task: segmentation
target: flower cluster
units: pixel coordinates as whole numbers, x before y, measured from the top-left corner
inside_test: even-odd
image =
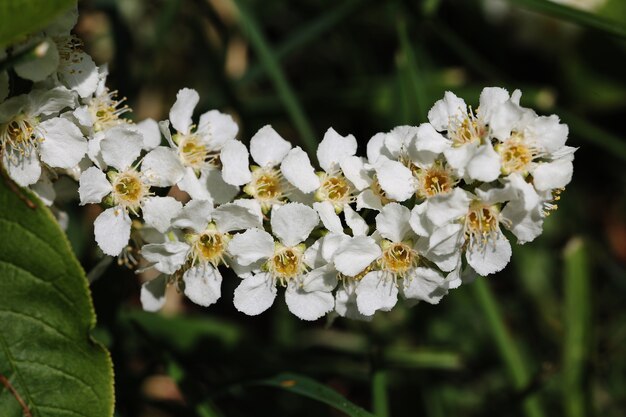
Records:
[[[238,126],[230,115],[212,110],[192,118],[200,97],[194,89],[180,89],[166,121],[145,120],[134,124],[122,115],[129,111],[105,85],[107,68],[98,68],[69,33],[71,18],[65,18],[65,33],[57,24],[39,36],[50,39],[56,54],[51,68],[17,68],[17,75],[36,81],[31,93],[10,97],[0,104],[0,143],[4,170],[20,185],[29,186],[50,205],[54,200],[52,181],[64,174],[78,180],[80,204],[100,204],[104,209],[94,222],[95,241],[103,252],[135,265],[139,254],[144,269],[156,269],[160,275],[142,287],[141,300],[145,309],[153,311],[163,306],[166,286],[174,285],[195,303],[208,307],[221,297],[222,272],[228,267],[241,279],[232,299],[237,310],[255,316],[270,308],[282,287],[289,310],[302,320],[314,320],[331,313],[362,320],[370,320],[377,311],[390,311],[400,298],[437,304],[448,292],[478,274],[484,276],[503,270],[511,258],[511,235],[520,243],[530,242],[541,233],[544,219],[556,207],[555,202],[571,178],[574,149],[565,145],[569,129],[555,116],[541,116],[519,104],[521,92],[485,87],[476,112],[450,91],[428,113],[428,122],[417,126],[399,126],[388,132],[375,134],[367,143],[365,157],[357,154],[357,139],[328,128],[316,151],[317,169],[306,152],[286,140],[268,124],[249,139],[249,148],[237,139]]]

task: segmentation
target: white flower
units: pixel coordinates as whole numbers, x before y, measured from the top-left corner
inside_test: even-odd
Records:
[[[278,238],[277,243],[269,233],[256,229],[251,229],[241,234],[234,236],[229,245],[229,250],[239,265],[251,267],[252,272],[245,277],[235,291],[234,302],[237,309],[249,315],[260,314],[272,305],[277,293],[276,285],[285,286],[285,297],[289,310],[298,317],[304,320],[316,320],[332,310],[334,306],[334,299],[331,293],[335,283],[329,283],[324,279],[324,275],[307,274],[308,267],[305,260],[306,245],[303,243],[319,222],[319,218],[313,209],[300,203],[288,203],[273,209],[270,222],[273,234]]]
[[[13,97],[0,104],[0,148],[2,148],[2,162],[10,177],[22,186],[34,184],[40,177],[42,170],[42,162],[51,168],[72,168],[82,159],[87,150],[87,142],[78,127],[64,117],[53,117],[64,109],[73,107],[76,103],[73,94],[63,87],[57,87],[50,90],[33,90],[30,94]]]
[[[222,277],[218,269],[218,265],[227,265],[228,253],[227,248],[233,231],[262,227],[262,214],[259,206],[248,200],[238,200],[213,209],[211,202],[191,200],[172,221],[172,228],[188,231],[183,241],[169,241],[159,244],[144,245],[141,252],[145,259],[152,263],[152,267],[165,274],[174,274],[183,278],[185,295],[195,303],[204,306],[208,306],[214,303],[220,298]]]

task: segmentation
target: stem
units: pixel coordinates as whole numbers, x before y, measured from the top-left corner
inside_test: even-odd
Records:
[[[15,389],[10,382],[4,375],[0,374],[0,383],[6,387],[8,391],[12,394],[17,401],[21,407],[24,415],[24,417],[32,417],[32,414],[27,405]]]

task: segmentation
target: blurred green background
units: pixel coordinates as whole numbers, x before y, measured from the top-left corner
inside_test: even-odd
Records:
[[[113,264],[91,285],[99,321],[96,336],[110,348],[115,365],[118,416],[340,416],[341,400],[329,400],[335,407],[298,394],[324,398],[331,394],[297,375],[273,377],[287,371],[310,378],[332,388],[351,402],[379,416],[626,416],[626,158],[626,1],[610,0],[588,13],[540,0],[289,1],[199,0],[81,0],[77,32],[98,64],[110,64],[109,87],[128,99],[133,118],[165,119],[179,87],[195,88],[202,95],[198,113],[214,108],[233,113],[241,127],[239,138],[246,143],[258,128],[270,122],[283,136],[311,152],[328,127],[357,136],[363,155],[368,138],[397,125],[425,123],[428,109],[449,89],[476,107],[480,90],[487,85],[523,90],[522,104],[542,114],[558,114],[570,127],[570,145],[577,146],[574,179],[562,195],[559,209],[546,220],[545,233],[533,243],[515,248],[512,262],[503,272],[453,291],[438,305],[398,306],[392,313],[378,314],[372,323],[347,321],[304,323],[289,314],[282,300],[260,317],[245,317],[232,307],[232,292],[239,279],[226,275],[221,300],[209,309],[199,308],[172,292],[162,314],[142,313],[138,297],[141,277]],[[74,220],[68,232],[88,272],[98,262],[97,255],[84,249],[93,247],[89,220]]]

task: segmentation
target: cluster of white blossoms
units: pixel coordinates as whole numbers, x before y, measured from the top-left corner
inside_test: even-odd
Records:
[[[145,120],[135,124],[122,115],[129,111],[105,85],[106,68],[98,68],[69,33],[73,20],[66,17],[65,33],[57,25],[39,36],[50,40],[56,53],[53,68],[16,68],[17,75],[34,81],[31,93],[4,98],[0,106],[0,141],[3,168],[17,184],[29,187],[51,205],[54,200],[52,182],[64,174],[78,180],[80,204],[97,204],[104,208],[94,222],[95,241],[104,253],[161,273],[142,287],[141,298],[145,310],[158,310],[165,303],[165,288],[172,284],[194,302],[207,307],[221,298],[222,272],[229,268],[240,280],[232,299],[237,310],[255,316],[270,308],[280,290],[290,311],[302,320],[315,320],[330,314],[369,321],[377,311],[390,311],[400,297],[412,303],[422,300],[436,305],[447,292],[478,275],[486,276],[502,270],[510,260],[512,235],[520,244],[534,240],[541,232],[544,219],[556,206],[554,202],[571,179],[574,148],[565,145],[569,129],[555,116],[540,116],[519,104],[521,92],[492,87],[483,89],[476,112],[450,91],[429,110],[428,122],[417,126],[399,126],[388,132],[375,134],[366,144],[366,157],[357,155],[357,139],[328,128],[316,151],[317,169],[306,152],[286,140],[269,125],[261,128],[245,145],[237,137],[239,128],[231,116],[213,109],[193,119],[199,96],[193,89],[180,89],[166,121]]]

